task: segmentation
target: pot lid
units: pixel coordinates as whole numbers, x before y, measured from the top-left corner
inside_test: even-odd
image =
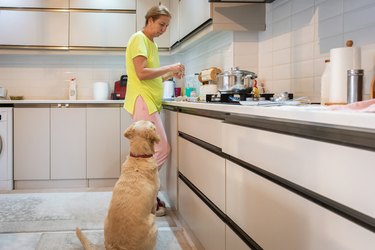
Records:
[[[240,70],[239,67],[234,67],[230,69],[230,70],[222,72],[219,76],[228,76],[247,77],[251,77],[253,79],[257,78],[257,75],[253,72],[244,70]]]

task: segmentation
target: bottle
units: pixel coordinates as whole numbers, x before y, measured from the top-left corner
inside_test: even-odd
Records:
[[[325,61],[325,68],[323,73],[321,77],[321,105],[324,105],[330,102],[330,73],[331,69],[330,60],[328,59],[326,60]]]
[[[77,98],[77,89],[76,78],[71,78],[69,84],[69,100],[76,100]]]

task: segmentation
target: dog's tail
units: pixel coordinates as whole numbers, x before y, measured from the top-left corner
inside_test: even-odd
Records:
[[[94,246],[82,232],[80,229],[80,228],[77,227],[76,230],[76,234],[81,243],[84,248],[84,250],[96,250],[96,248]]]

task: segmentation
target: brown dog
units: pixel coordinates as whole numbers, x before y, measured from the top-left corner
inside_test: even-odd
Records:
[[[154,152],[154,144],[159,142],[159,137],[156,132],[154,124],[148,121],[137,121],[130,126],[124,133],[125,137],[130,140],[130,154],[122,166],[121,174],[113,190],[112,198],[104,226],[105,247],[107,250],[111,249],[144,250],[155,249],[156,242],[157,230],[155,223],[155,203],[160,184],[156,162],[153,156]],[[85,250],[95,249],[78,227],[76,233],[82,244]]]

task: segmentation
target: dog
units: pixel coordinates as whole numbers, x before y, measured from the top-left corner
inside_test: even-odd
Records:
[[[124,136],[130,140],[130,154],[122,166],[121,170],[121,174],[113,189],[112,197],[104,225],[104,236],[105,240],[104,245],[107,250],[117,249],[136,250],[150,250],[156,247],[157,228],[155,224],[156,198],[160,187],[160,183],[157,164],[153,156],[154,152],[154,144],[160,141],[155,126],[152,122],[142,120],[133,123],[125,132]],[[75,231],[85,250],[90,250],[95,248],[78,227]]]

